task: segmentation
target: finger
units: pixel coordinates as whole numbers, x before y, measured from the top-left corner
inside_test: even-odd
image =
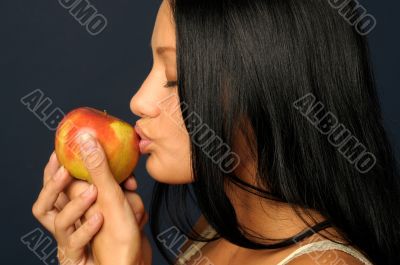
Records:
[[[90,206],[92,205],[96,198],[96,189],[94,185],[90,185],[88,189],[85,191],[78,197],[74,199],[64,207],[64,208],[56,217],[54,223],[55,229],[55,233],[56,237],[59,242],[65,242],[69,235],[71,235],[75,229],[75,224]]]
[[[146,212],[145,211],[144,215],[141,220],[139,224],[140,230],[143,230],[145,225],[147,224],[149,217],[148,213]]]
[[[54,232],[54,220],[55,216],[58,212],[54,205],[60,193],[67,184],[71,181],[71,177],[69,176],[67,171],[62,167],[61,167],[54,176],[42,189],[37,199],[33,205],[32,210],[33,215],[51,232]]]
[[[137,182],[134,176],[130,176],[128,179],[123,182],[123,184],[124,188],[130,191],[135,191],[137,188]]]
[[[61,166],[57,158],[55,151],[53,151],[46,166],[44,170],[43,181],[43,187],[51,178],[51,177],[55,175],[60,167]],[[65,205],[69,202],[68,198],[66,197],[64,193],[60,193],[60,194],[57,200],[54,205],[58,210],[62,210]]]
[[[78,180],[76,179],[70,183],[66,188],[64,191],[69,200],[71,200],[77,197],[89,187],[91,185],[87,182],[82,180]]]
[[[140,228],[142,229],[146,221],[144,217],[146,216],[146,211],[144,205],[144,204],[139,194],[132,192],[125,191],[124,193],[129,205],[134,213],[138,224],[139,224]]]
[[[115,180],[109,168],[107,161],[106,156],[102,147],[96,139],[89,134],[86,133],[81,135],[79,140],[80,146],[81,155],[84,162],[85,166],[88,171],[91,178],[90,181],[96,185],[99,191],[103,189],[108,192],[112,192],[112,191],[118,183]]]
[[[72,200],[80,196],[80,194],[86,190],[90,185],[88,182],[80,180],[73,180],[64,191],[69,199]],[[97,211],[96,207],[90,207],[86,212],[82,218],[81,216],[81,221],[85,221],[86,217],[91,216],[93,215],[95,211]],[[74,226],[78,227],[80,226],[76,225]]]
[[[64,192],[61,192],[58,197],[54,205],[56,207],[58,211],[61,211],[70,200],[68,198]]]
[[[47,183],[43,188],[40,193],[38,197],[37,203],[38,209],[40,214],[44,214],[48,211],[52,210],[57,199],[60,193],[67,185],[71,180],[71,178],[65,168],[61,167],[53,177]]]
[[[45,166],[43,178],[43,185],[45,185],[49,179],[56,174],[57,170],[60,168],[60,164],[57,158],[55,151],[53,151],[46,166]]]
[[[86,247],[100,229],[103,223],[104,219],[101,213],[97,213],[92,216],[74,232],[70,235],[64,247],[63,246],[64,251],[64,255],[68,260],[73,262],[75,261],[79,261],[83,254],[86,249]]]

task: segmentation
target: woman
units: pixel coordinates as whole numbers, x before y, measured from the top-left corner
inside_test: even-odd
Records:
[[[384,129],[373,77],[369,62],[366,40],[326,1],[312,0],[246,1],[177,0],[161,2],[152,37],[153,66],[146,80],[130,102],[133,113],[140,116],[136,129],[142,138],[141,151],[149,155],[146,165],[149,174],[158,182],[154,189],[150,220],[153,236],[165,257],[178,264],[400,264],[400,218],[399,179],[394,157]],[[34,216],[58,239],[60,264],[151,264],[151,250],[142,228],[147,219],[140,197],[134,191],[137,185],[132,177],[124,183],[124,190],[113,180],[106,161],[93,161],[86,159],[94,185],[73,181],[53,154],[45,170],[45,185],[33,207]],[[82,156],[87,159],[93,151],[104,155],[101,146],[87,134],[82,140]],[[190,215],[190,203],[196,203],[202,214],[194,226]],[[173,227],[169,226],[160,213],[167,208]],[[177,252],[170,249],[181,245]],[[86,187],[88,192],[78,195]]]

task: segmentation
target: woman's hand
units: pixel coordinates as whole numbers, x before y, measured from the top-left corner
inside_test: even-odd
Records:
[[[138,187],[134,178],[130,178],[124,182],[125,191],[114,181],[107,164],[104,153],[100,145],[94,139],[90,139],[84,143],[89,152],[85,155],[85,162],[91,174],[93,183],[98,189],[94,188],[94,198],[98,193],[97,202],[87,209],[83,216],[75,220],[78,227],[71,226],[68,232],[73,234],[81,229],[85,229],[92,222],[86,221],[93,216],[97,216],[98,226],[104,223],[97,235],[93,237],[100,228],[96,227],[86,231],[86,239],[81,242],[88,242],[93,238],[90,253],[86,245],[75,245],[75,240],[68,239],[56,238],[60,248],[65,250],[59,252],[60,261],[67,260],[72,264],[151,264],[151,247],[145,235],[141,230],[147,221],[148,216],[144,209],[143,202],[137,193],[133,192]],[[45,169],[44,180],[45,186],[33,208],[34,214],[45,227],[55,235],[55,220],[62,220],[55,217],[67,210],[75,212],[74,208],[67,206],[80,198],[79,194],[90,185],[86,182],[73,180],[60,166],[54,153]],[[56,171],[62,171],[62,177],[58,186],[52,178]],[[65,247],[62,242],[68,242]],[[84,224],[79,227],[81,220]],[[71,263],[72,258],[75,263]],[[72,248],[72,256],[70,253]]]
[[[136,217],[135,213],[123,191],[114,178],[109,168],[105,154],[100,144],[90,135],[86,134],[82,139],[81,150],[85,165],[90,174],[92,182],[98,189],[98,193],[97,200],[93,207],[95,212],[100,211],[104,218],[104,222],[100,230],[94,238],[92,243],[93,255],[96,264],[127,264],[131,265],[146,264],[150,264],[148,253],[143,253],[144,243],[142,240],[144,236],[140,228],[138,219],[143,217],[144,208],[141,202],[142,210],[138,212],[143,216]]]
[[[45,228],[55,237],[58,247],[58,258],[61,265],[67,264],[70,265],[91,265],[95,264],[91,253],[87,251],[87,245],[93,237],[99,230],[103,222],[103,216],[98,212],[93,212],[86,222],[79,226],[79,220],[86,210],[95,202],[97,194],[96,186],[86,187],[86,190],[69,202],[62,192],[72,180],[64,168],[60,166],[54,153],[50,159],[48,164],[45,169],[44,175],[45,183],[32,209],[34,215]]]
[[[142,232],[142,253],[144,257],[144,264],[151,264],[152,256],[152,251],[151,246],[143,230],[144,227],[148,220],[148,215],[145,210],[143,202],[141,198],[135,191],[138,185],[134,177],[130,176],[122,185],[124,192],[125,196],[130,206],[136,217],[139,222],[139,226]],[[64,194],[60,196],[57,202],[57,207],[63,207],[65,204],[65,202],[78,197],[81,192],[86,189],[90,185],[85,181],[81,181],[76,179],[70,183]],[[82,219],[83,220],[90,217],[95,211],[95,207],[90,207]],[[97,251],[97,248],[92,248],[92,251]]]

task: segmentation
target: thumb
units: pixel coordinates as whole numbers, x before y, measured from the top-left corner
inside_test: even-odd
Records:
[[[81,153],[81,157],[88,172],[90,176],[90,182],[96,185],[99,190],[103,189],[106,190],[111,188],[116,182],[113,176],[109,167],[106,155],[102,147],[98,141],[94,137],[87,133],[83,133],[79,138],[79,144]]]

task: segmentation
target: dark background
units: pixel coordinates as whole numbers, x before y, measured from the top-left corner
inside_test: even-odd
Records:
[[[150,39],[160,0],[115,0],[111,1],[97,0],[90,1],[108,20],[108,27],[97,36],[92,36],[55,0],[34,1],[10,0],[0,0],[0,28],[1,38],[0,45],[1,139],[1,179],[5,181],[1,187],[0,265],[40,265],[45,264],[21,242],[21,236],[41,226],[31,215],[31,207],[41,188],[42,171],[53,149],[54,132],[50,131],[43,123],[20,102],[21,98],[36,89],[42,90],[45,96],[53,101],[53,108],[58,107],[65,112],[80,106],[90,106],[103,109],[132,123],[137,119],[129,110],[129,100],[140,86],[151,67],[152,61],[150,45]],[[369,0],[361,2],[377,20],[377,26],[369,36],[377,80],[378,88],[388,132],[393,142],[400,140],[399,75],[400,46],[398,13],[400,9],[400,1],[377,1]],[[145,171],[145,160],[141,159],[140,163],[135,172],[139,183],[139,192],[148,208],[153,182]],[[154,247],[153,264],[166,264]]]

